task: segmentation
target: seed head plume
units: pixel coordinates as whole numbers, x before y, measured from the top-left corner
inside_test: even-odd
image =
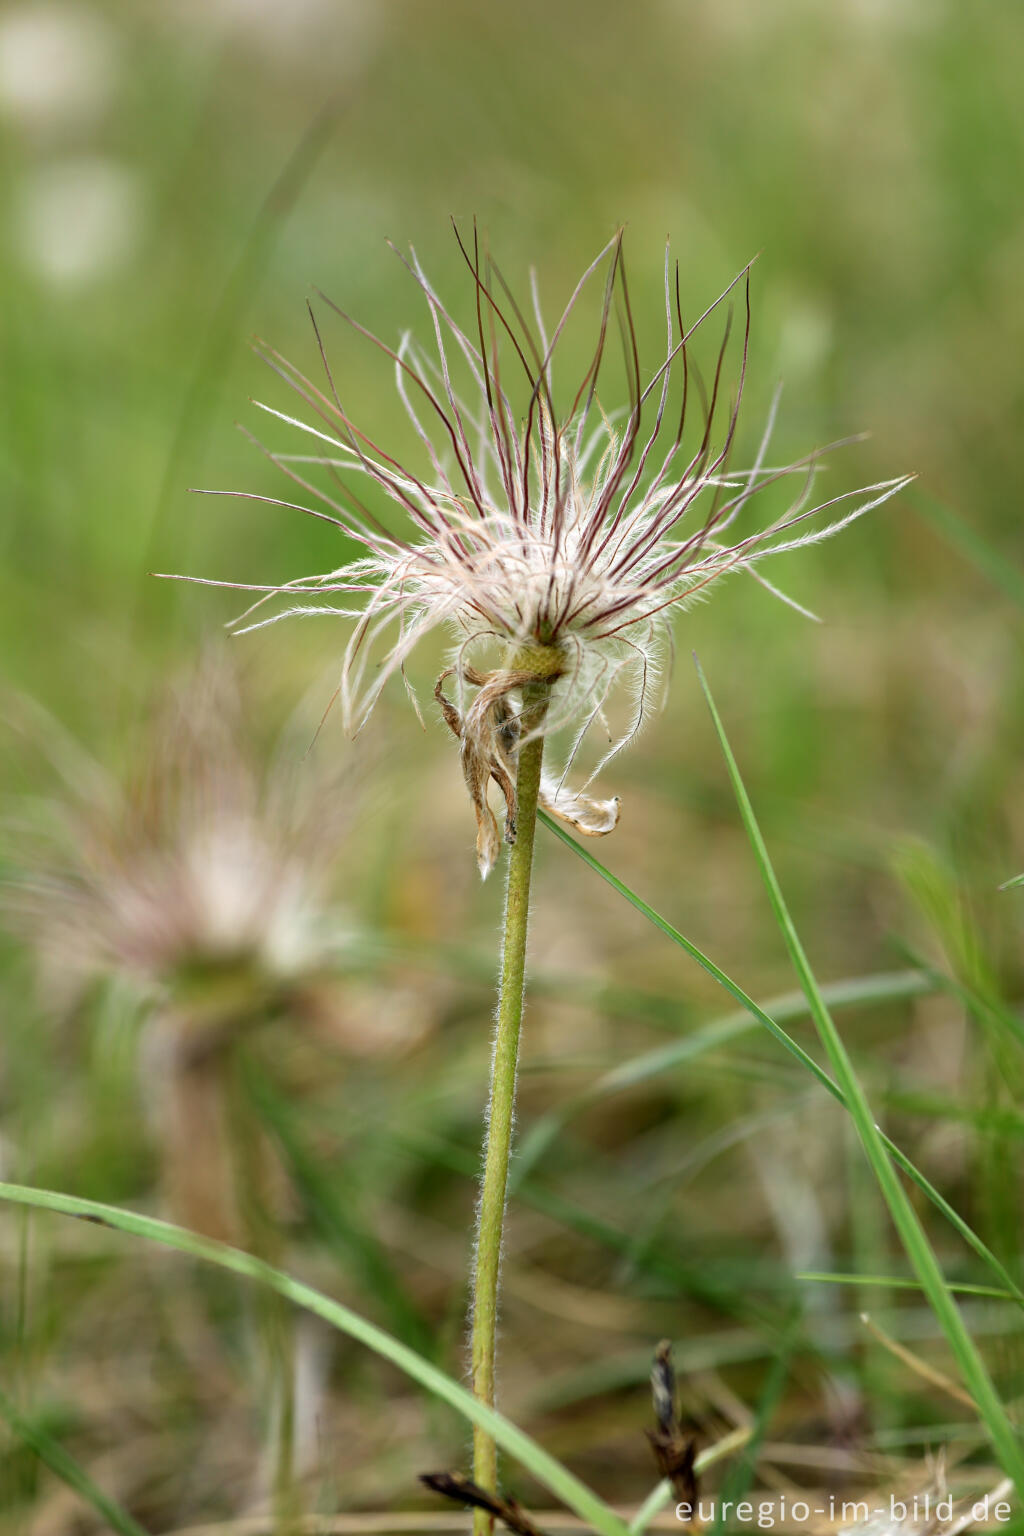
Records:
[[[240,680],[224,658],[210,651],[159,697],[152,726],[140,731],[138,763],[124,780],[111,776],[77,747],[64,798],[40,801],[38,815],[13,832],[9,875],[0,886],[0,916],[32,941],[52,1002],[74,1008],[98,978],[117,977],[149,1005],[180,994],[240,996],[295,1013],[302,990],[331,972],[340,920],[330,892],[335,863],[354,819],[351,765],[333,763],[330,771],[299,771],[291,737],[266,766],[253,738]],[[29,738],[55,731],[45,716]]]
[[[463,329],[432,287],[413,250],[401,258],[425,299],[433,336],[429,351],[406,334],[393,349],[325,299],[326,305],[391,360],[398,392],[430,468],[409,470],[357,426],[339,396],[315,316],[313,324],[325,379],[318,385],[263,343],[256,350],[307,406],[308,420],[262,405],[275,419],[312,440],[312,452],[265,451],[301,494],[294,501],[254,495],[331,522],[362,552],[322,575],[266,587],[214,581],[260,594],[233,626],[241,633],[296,615],[327,614],[354,621],[341,668],[339,699],[349,728],[360,730],[382,690],[428,632],[443,626],[457,639],[452,661],[435,694],[445,720],[460,740],[463,769],[478,820],[477,854],[483,875],[494,865],[501,842],[487,792],[493,778],[506,801],[505,841],[515,839],[515,767],[520,740],[520,690],[532,677],[554,680],[543,731],[571,728],[568,768],[584,736],[625,684],[629,716],[590,777],[635,736],[654,705],[674,615],[731,572],[742,571],[805,614],[761,573],[767,558],[821,541],[892,496],[909,476],[815,501],[814,488],[824,449],[782,467],[768,463],[777,395],[751,467],[730,467],[747,369],[750,316],[750,267],[688,327],[683,318],[679,266],[664,257],[664,354],[651,374],[641,366],[620,230],[584,271],[552,331],[545,328],[534,279],[529,319],[474,229],[470,239],[454,231],[473,286],[474,323]],[[619,804],[567,789],[564,772],[545,776],[540,803],[587,835],[601,835],[616,826]],[[556,393],[553,367],[578,308],[603,283],[592,344],[573,389]],[[613,320],[621,336],[626,407],[609,413],[598,395],[607,380]],[[695,332],[722,311],[726,322],[706,380],[692,356]],[[741,531],[748,505],[769,487],[789,484],[794,490],[759,528]],[[736,293],[740,296],[739,365],[730,400],[724,378]],[[356,489],[367,484],[402,511],[400,531],[380,519]],[[455,700],[442,690],[451,676]]]
[[[236,1174],[251,1161],[236,1157],[231,1106],[238,1046],[283,1024],[336,1055],[366,1056],[406,1049],[430,1025],[433,1006],[420,991],[411,1010],[397,989],[382,1008],[379,987],[366,999],[344,960],[353,925],[338,897],[366,782],[338,757],[300,765],[298,741],[308,739],[308,720],[297,717],[269,758],[253,723],[255,698],[222,656],[208,653],[159,699],[151,727],[139,729],[132,771],[123,776],[109,774],[31,699],[6,701],[30,748],[43,749],[64,780],[59,794],[28,797],[7,826],[6,863],[0,885],[0,926],[26,941],[37,965],[41,999],[58,1019],[88,1019],[91,1000],[113,985],[139,1022],[140,1082],[160,1156],[161,1181],[173,1214],[191,1228],[231,1241],[247,1240]]]

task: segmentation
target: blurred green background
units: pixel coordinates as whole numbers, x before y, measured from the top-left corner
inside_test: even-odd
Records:
[[[604,780],[625,801],[621,828],[595,852],[760,999],[793,985],[744,840],[688,656],[700,652],[815,967],[829,981],[929,963],[1014,1005],[1021,993],[1020,892],[995,889],[1023,867],[1020,459],[1024,136],[1024,18],[1009,0],[979,8],[927,0],[662,0],[638,6],[229,0],[93,5],[11,3],[0,11],[2,345],[0,633],[12,730],[1,764],[13,888],[35,876],[24,827],[53,826],[96,775],[159,785],[167,688],[177,688],[186,733],[197,657],[237,608],[227,593],[155,582],[154,569],[273,583],[336,564],[338,545],[325,526],[269,505],[188,496],[190,485],[289,493],[234,421],[268,436],[250,395],[293,407],[247,346],[254,332],[311,372],[317,355],[304,303],[315,285],[389,342],[429,321],[416,289],[384,241],[414,245],[436,286],[465,315],[471,293],[448,221],[478,219],[517,290],[534,264],[550,311],[621,222],[644,357],[657,365],[664,239],[680,259],[684,308],[697,315],[755,253],[750,381],[736,461],[751,458],[777,378],[786,381],[775,453],[786,460],[850,431],[871,434],[831,462],[829,492],[916,470],[914,489],[774,575],[827,620],[819,629],[739,579],[680,621],[669,706]],[[194,1094],[186,1124],[228,1126],[207,1174],[232,1186],[234,1237],[307,1275],[461,1373],[462,1317],[501,885],[476,881],[472,820],[449,736],[433,717],[422,732],[397,683],[354,744],[329,715],[308,771],[341,773],[350,805],[326,878],[340,943],[316,972],[332,996],[311,1035],[293,997],[262,1010],[243,1051],[216,1046],[216,1072],[171,1071],[144,1041],[166,995],[139,997],[117,972],[55,1004],[44,917],[10,921],[3,976],[2,1157],[6,1177],[174,1213],[176,1144],[153,1109],[169,1092]],[[770,1440],[831,1450],[776,1463],[805,1486],[904,1466],[946,1438],[973,1453],[965,1416],[869,1341],[855,1320],[867,1294],[797,1282],[799,1270],[903,1272],[838,1112],[772,1046],[751,1035],[588,1110],[550,1144],[512,1212],[504,1335],[504,1407],[615,1502],[639,1501],[652,1483],[644,1383],[652,1344],[672,1335],[689,1410],[720,1429],[754,1406],[784,1334],[792,1353]],[[415,1474],[465,1459],[463,1428],[374,1362],[222,1281],[103,1233],[4,1215],[1,1342],[5,1390],[156,1532],[276,1508],[266,1528],[310,1512],[426,1507]],[[520,1130],[622,1062],[715,1016],[725,1000],[681,955],[548,837],[542,838]],[[1007,1262],[1020,1263],[1017,1071],[959,997],[941,992],[842,1015],[885,1122]],[[345,632],[324,619],[231,641],[242,704],[237,725],[257,781],[272,753],[298,765],[333,690]],[[0,1463],[0,1529],[53,1534],[101,1527],[11,1432]],[[327,339],[338,390],[378,442],[410,444],[387,364],[338,324]],[[1020,1390],[1019,1336],[1004,1308],[976,1302],[977,1329],[1009,1398]],[[916,1296],[871,1292],[872,1310],[940,1366],[948,1363]],[[944,1231],[935,1232],[953,1273],[979,1279]],[[411,669],[428,701],[442,647]]]

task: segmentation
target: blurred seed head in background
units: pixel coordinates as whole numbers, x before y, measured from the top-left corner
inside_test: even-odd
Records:
[[[426,993],[412,1010],[401,995],[368,1009],[361,989],[342,975],[353,924],[336,894],[345,884],[346,840],[356,821],[362,785],[338,752],[302,754],[302,726],[296,721],[269,755],[246,716],[245,692],[226,656],[211,651],[160,703],[134,775],[121,783],[79,752],[56,725],[23,706],[27,727],[64,769],[68,795],[35,803],[15,832],[16,861],[1,897],[6,924],[28,939],[38,963],[44,998],[62,1013],[81,1007],[95,983],[115,983],[135,996],[143,1022],[140,1058],[144,1091],[162,1144],[164,1174],[173,1208],[180,1219],[215,1236],[239,1235],[233,1218],[226,1106],[233,1048],[255,1029],[276,1023],[307,1028],[333,1051],[363,1056],[403,1050],[420,1038],[432,1017]]]
[[[326,776],[322,755],[303,765],[293,742],[264,768],[255,740],[249,739],[237,680],[225,660],[209,658],[163,702],[136,774],[126,785],[104,777],[98,766],[79,794],[46,808],[53,823],[49,843],[37,842],[35,859],[26,860],[16,891],[19,921],[28,923],[47,974],[64,990],[105,972],[121,973],[151,999],[194,986],[199,996],[235,978],[270,999],[326,964],[338,939],[338,919],[328,896],[330,874],[344,854],[344,833],[353,816],[353,786],[335,757]]]

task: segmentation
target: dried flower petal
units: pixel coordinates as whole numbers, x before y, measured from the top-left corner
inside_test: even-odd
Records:
[[[580,792],[575,791],[546,774],[542,778],[539,803],[544,810],[564,821],[582,834],[588,836],[604,836],[615,830],[620,817],[621,803],[617,796],[607,800],[599,800]]]

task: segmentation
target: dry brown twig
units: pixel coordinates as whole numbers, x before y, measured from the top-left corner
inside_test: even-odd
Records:
[[[481,1488],[468,1478],[458,1473],[441,1472],[420,1475],[420,1481],[432,1490],[470,1507],[483,1510],[498,1520],[518,1536],[544,1536],[519,1503],[513,1499],[504,1499]]]

